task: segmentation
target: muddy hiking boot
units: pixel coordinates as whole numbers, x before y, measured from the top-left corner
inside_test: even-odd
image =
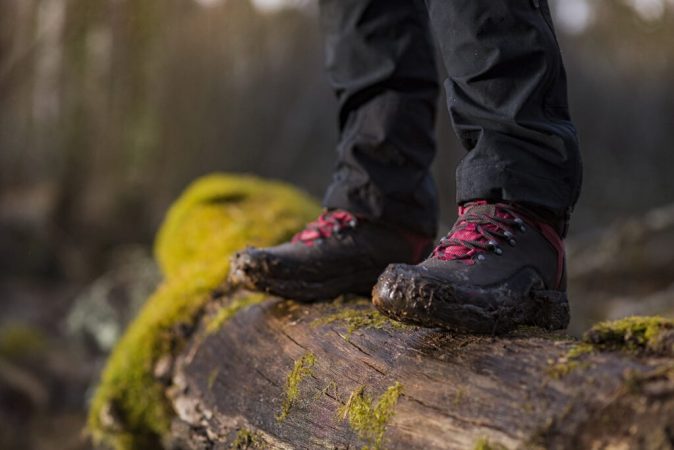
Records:
[[[503,333],[521,325],[531,325],[553,330],[566,328],[569,320],[569,309],[567,300],[564,247],[556,228],[538,218],[532,211],[512,204],[489,204],[481,200],[459,208],[459,217],[453,228],[428,258],[418,265],[391,264],[380,277],[373,291],[373,303],[383,313],[392,318],[406,323],[472,333]]]
[[[325,211],[318,219],[310,223],[289,242],[274,247],[258,249],[250,247],[236,254],[231,261],[230,281],[237,285],[283,297],[305,302],[331,299],[343,294],[369,295],[378,277],[389,264],[394,262],[416,264],[432,251],[432,238],[410,232],[388,225],[357,218],[349,212],[341,210]]]

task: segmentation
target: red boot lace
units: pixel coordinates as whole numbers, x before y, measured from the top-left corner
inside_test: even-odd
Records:
[[[292,240],[295,243],[299,242],[309,246],[319,243],[324,239],[331,237],[346,228],[354,228],[357,223],[356,217],[352,214],[343,210],[334,210],[330,211],[326,211],[319,216],[316,220],[311,222],[301,231],[294,236]]]
[[[469,264],[474,263],[473,256],[482,253],[490,251],[500,255],[502,250],[499,244],[504,241],[513,246],[517,244],[514,235],[514,230],[526,231],[525,221],[509,206],[502,204],[487,205],[486,201],[478,201],[459,208],[459,217],[456,223],[445,238],[443,238],[433,252],[433,257],[443,260],[464,260]],[[484,258],[478,255],[478,259]]]

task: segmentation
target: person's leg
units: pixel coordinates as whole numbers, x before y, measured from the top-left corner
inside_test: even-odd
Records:
[[[423,0],[320,0],[321,21],[325,33],[328,75],[338,97],[340,134],[337,163],[332,183],[327,190],[324,201],[327,211],[287,243],[267,249],[249,248],[237,254],[232,262],[230,280],[238,284],[284,297],[307,301],[332,298],[345,293],[369,294],[379,275],[389,264],[398,262],[417,263],[431,252],[437,217],[436,191],[428,169],[435,153],[434,124],[438,87],[427,14]]]
[[[565,72],[546,0],[427,0],[431,21],[449,76],[445,84],[448,108],[455,130],[468,153],[457,168],[457,199],[459,204],[480,199],[488,199],[527,203],[544,207],[562,215],[574,205],[578,197],[581,183],[581,163],[576,132],[568,113]]]
[[[457,199],[460,205],[457,223],[428,259],[417,265],[393,264],[383,273],[373,291],[373,301],[380,311],[395,319],[426,326],[485,333],[507,331],[520,325],[535,325],[553,329],[565,328],[570,318],[566,290],[563,238],[568,214],[578,198],[581,177],[580,158],[575,129],[569,118],[566,96],[566,79],[546,0],[427,0],[431,19],[449,75],[446,85],[447,101],[454,127],[467,153],[457,170]]]
[[[426,8],[423,0],[320,0],[320,19],[326,42],[326,63],[328,75],[339,101],[339,128],[338,158],[332,182],[325,195],[324,204],[328,209],[344,209],[374,221],[384,221],[431,236],[436,234],[437,210],[436,190],[429,169],[435,153],[434,124],[438,87],[437,76]]]

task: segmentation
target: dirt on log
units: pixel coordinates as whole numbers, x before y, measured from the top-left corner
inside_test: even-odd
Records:
[[[378,314],[365,299],[340,299],[334,302],[307,305],[233,290],[210,303],[183,350],[173,359],[168,394],[176,414],[169,436],[165,437],[166,447],[194,449],[228,448],[301,449],[500,449],[504,448],[587,449],[670,449],[674,447],[674,363],[672,322],[661,319],[635,318],[594,327],[582,341],[533,329],[523,329],[506,336],[468,336],[399,325]]]

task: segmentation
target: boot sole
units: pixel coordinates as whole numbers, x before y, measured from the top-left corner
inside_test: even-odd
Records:
[[[373,303],[378,310],[389,317],[404,323],[426,327],[478,334],[502,334],[524,325],[539,327],[550,330],[566,329],[570,320],[567,292],[545,289],[544,284],[535,271],[528,269],[521,271],[511,278],[524,277],[514,281],[514,285],[525,283],[531,287],[520,291],[508,289],[506,284],[490,287],[454,286],[443,280],[438,280],[424,275],[403,265],[392,265],[381,275],[372,292]]]

